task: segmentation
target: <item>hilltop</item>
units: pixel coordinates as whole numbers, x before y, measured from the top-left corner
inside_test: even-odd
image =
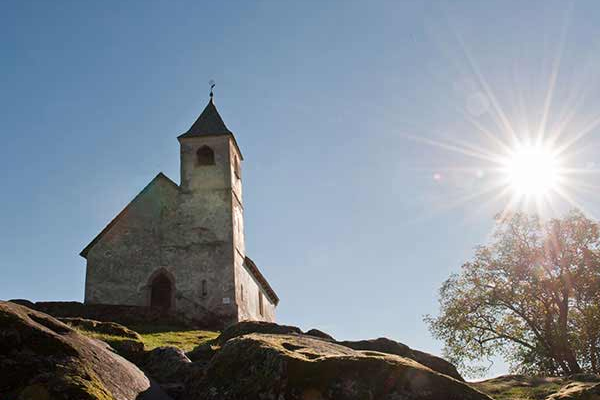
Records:
[[[0,399],[39,400],[61,399],[118,400],[270,399],[276,400],[373,399],[485,400],[496,399],[596,399],[598,387],[594,376],[564,378],[532,378],[513,376],[475,383],[466,383],[452,365],[441,358],[419,351],[387,338],[357,341],[340,341],[317,329],[304,332],[296,327],[263,322],[240,322],[220,331],[204,330],[182,325],[154,324],[125,326],[114,322],[99,321],[78,317],[55,317],[10,301],[0,303]]]

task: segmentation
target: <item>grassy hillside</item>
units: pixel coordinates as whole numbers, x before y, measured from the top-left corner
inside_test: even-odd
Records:
[[[185,327],[172,325],[161,325],[151,324],[130,326],[129,328],[113,323],[107,323],[77,318],[68,318],[63,320],[84,335],[107,342],[114,348],[118,350],[129,350],[137,348],[141,350],[149,351],[161,346],[172,346],[180,348],[185,352],[189,352],[199,345],[217,337],[220,332],[213,331],[189,329]]]
[[[151,350],[157,347],[166,346],[174,346],[179,348],[186,352],[190,351],[201,344],[217,337],[220,332],[201,330],[190,330],[185,328],[172,326],[138,326],[129,327],[139,333],[144,344],[145,350]]]

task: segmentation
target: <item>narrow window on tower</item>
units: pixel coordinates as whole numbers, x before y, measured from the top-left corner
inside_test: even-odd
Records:
[[[241,179],[241,173],[240,164],[237,156],[234,156],[234,170],[235,176],[239,179]]]
[[[215,159],[214,152],[210,147],[205,145],[199,148],[196,153],[197,159],[197,164],[200,165],[214,165],[215,163]]]
[[[243,301],[244,301],[244,289],[243,285],[240,285],[240,300]]]
[[[263,304],[263,295],[261,291],[259,291],[259,312],[262,317],[264,315]]]
[[[202,296],[206,296],[207,294],[207,282],[206,280],[202,280],[201,284]]]

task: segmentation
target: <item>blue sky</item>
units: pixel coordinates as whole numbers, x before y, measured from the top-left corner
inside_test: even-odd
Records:
[[[178,135],[188,129],[208,101],[208,79],[216,79],[215,102],[229,128],[234,132],[245,157],[244,172],[247,248],[282,299],[278,312],[279,322],[323,329],[342,339],[388,336],[416,348],[439,354],[442,345],[431,338],[421,316],[437,312],[437,290],[442,282],[472,256],[474,246],[485,243],[493,226],[492,216],[504,208],[508,199],[495,197],[501,189],[475,195],[494,183],[493,162],[455,150],[473,147],[491,154],[501,150],[492,137],[509,142],[506,121],[522,137],[538,129],[547,109],[545,132],[560,131],[558,144],[585,131],[564,155],[566,166],[586,172],[573,179],[568,196],[594,217],[599,212],[596,195],[599,132],[594,123],[600,99],[597,71],[600,60],[599,7],[596,2],[533,1],[385,2],[321,1],[202,2],[198,1],[52,2],[4,1],[0,7],[0,169],[2,188],[0,199],[0,298],[27,298],[33,300],[82,300],[85,268],[79,251],[160,171],[179,182]],[[572,205],[560,195],[549,199],[558,215]],[[490,374],[504,372],[504,366],[498,362]]]

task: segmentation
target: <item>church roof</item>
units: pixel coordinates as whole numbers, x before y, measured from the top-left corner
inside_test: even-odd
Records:
[[[213,101],[213,98],[211,94],[210,100],[200,115],[188,131],[178,137],[178,139],[208,136],[212,136],[229,135],[233,140],[233,142],[242,160],[243,160],[243,156],[236,141],[235,137],[232,132],[228,129],[220,115]]]
[[[169,178],[161,172],[154,177],[151,182],[134,197],[129,203],[91,242],[80,252],[80,256],[87,258],[87,254],[102,237],[122,218],[136,201],[138,199],[145,193],[149,191],[151,187],[155,185],[158,181],[165,181],[169,185],[179,191],[179,186]]]
[[[279,298],[266,279],[259,270],[255,263],[248,257],[245,257],[244,263],[250,272],[254,277],[261,285],[275,306],[277,306],[279,302]]]
[[[211,97],[208,104],[198,118],[190,128],[189,130],[179,137],[185,137],[209,135],[233,134],[228,128],[227,128],[216,107],[213,102],[213,98]]]

